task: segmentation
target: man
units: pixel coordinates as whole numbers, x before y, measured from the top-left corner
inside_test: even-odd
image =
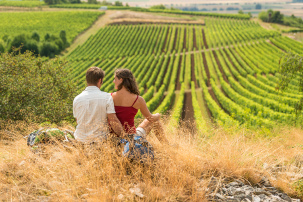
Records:
[[[90,142],[99,141],[105,139],[108,134],[108,122],[109,122],[115,133],[120,136],[123,136],[123,128],[120,122],[116,116],[113,100],[111,94],[101,91],[100,88],[103,82],[104,75],[104,71],[97,67],[92,67],[87,70],[86,75],[87,88],[80,94],[76,96],[73,102],[73,114],[76,119],[77,123],[76,131],[74,135],[76,139],[82,142]]]

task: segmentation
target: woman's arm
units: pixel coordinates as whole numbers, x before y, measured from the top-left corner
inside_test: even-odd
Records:
[[[160,119],[161,115],[159,113],[153,114],[152,115],[148,108],[144,99],[144,97],[143,99],[140,95],[138,99],[140,106],[140,110],[142,114],[148,121],[153,122],[154,122]]]

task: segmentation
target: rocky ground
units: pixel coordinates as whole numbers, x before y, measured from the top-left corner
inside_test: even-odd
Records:
[[[231,182],[228,179],[220,180],[218,178],[212,177],[208,187],[209,191],[208,197],[209,201],[226,202],[300,202],[300,199],[295,199],[290,197],[286,194],[280,191],[271,185],[268,179],[264,178],[258,183],[254,186],[245,184],[239,180],[236,180]]]

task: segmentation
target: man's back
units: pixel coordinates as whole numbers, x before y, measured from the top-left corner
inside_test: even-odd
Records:
[[[84,142],[89,141],[93,141],[97,138],[103,138],[108,134],[107,114],[111,114],[115,113],[114,105],[113,100],[110,94],[103,92],[96,86],[88,86],[85,90],[74,99],[73,106],[73,110],[74,116],[77,120],[77,125],[75,133],[75,138],[79,140]]]

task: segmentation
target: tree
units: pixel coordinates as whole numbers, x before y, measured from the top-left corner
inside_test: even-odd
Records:
[[[40,40],[40,36],[37,32],[33,32],[31,38],[32,39],[37,41],[38,43]]]
[[[0,53],[4,53],[5,49],[4,40],[3,42],[0,38]]]
[[[258,10],[261,10],[262,9],[262,5],[260,4],[256,4],[256,7],[254,7]]]
[[[303,56],[297,54],[292,52],[288,52],[283,55],[280,60],[279,65],[280,63],[279,69],[278,71],[280,75],[279,80],[277,85],[277,89],[282,91],[283,92],[286,88],[287,90],[288,85],[292,79],[297,77],[298,75],[299,77],[299,92],[303,94]],[[303,96],[298,102],[295,107],[297,116],[302,111],[303,107]]]
[[[62,61],[58,58],[51,60],[46,60],[40,57],[35,57],[32,53],[27,51],[23,54],[15,54],[19,52],[15,50],[14,52],[0,54],[0,119],[9,120],[25,120],[30,121],[43,122],[48,120],[52,122],[59,122],[65,119],[71,119],[72,115],[72,99],[75,95],[76,87],[74,83],[68,78],[68,74],[66,70],[67,66],[66,62]]]
[[[122,2],[118,1],[115,1],[115,6],[123,6]]]
[[[24,53],[26,50],[24,46],[25,43],[26,45],[27,40],[27,36],[26,38],[25,34],[20,34],[16,36],[15,36],[12,41],[9,47],[9,51],[12,52],[13,50],[13,48],[21,48],[19,49],[20,53]]]
[[[88,4],[97,4],[98,3],[97,0],[88,0]]]
[[[166,9],[166,7],[165,6],[161,4],[162,5],[159,5],[151,6],[150,9]]]
[[[59,48],[56,44],[52,42],[46,42],[48,41],[44,42],[43,43],[40,48],[40,55],[42,56],[51,57],[49,58],[54,58],[55,56],[56,55],[60,53],[60,49]]]
[[[243,10],[239,10],[238,13],[239,14],[244,14]]]

